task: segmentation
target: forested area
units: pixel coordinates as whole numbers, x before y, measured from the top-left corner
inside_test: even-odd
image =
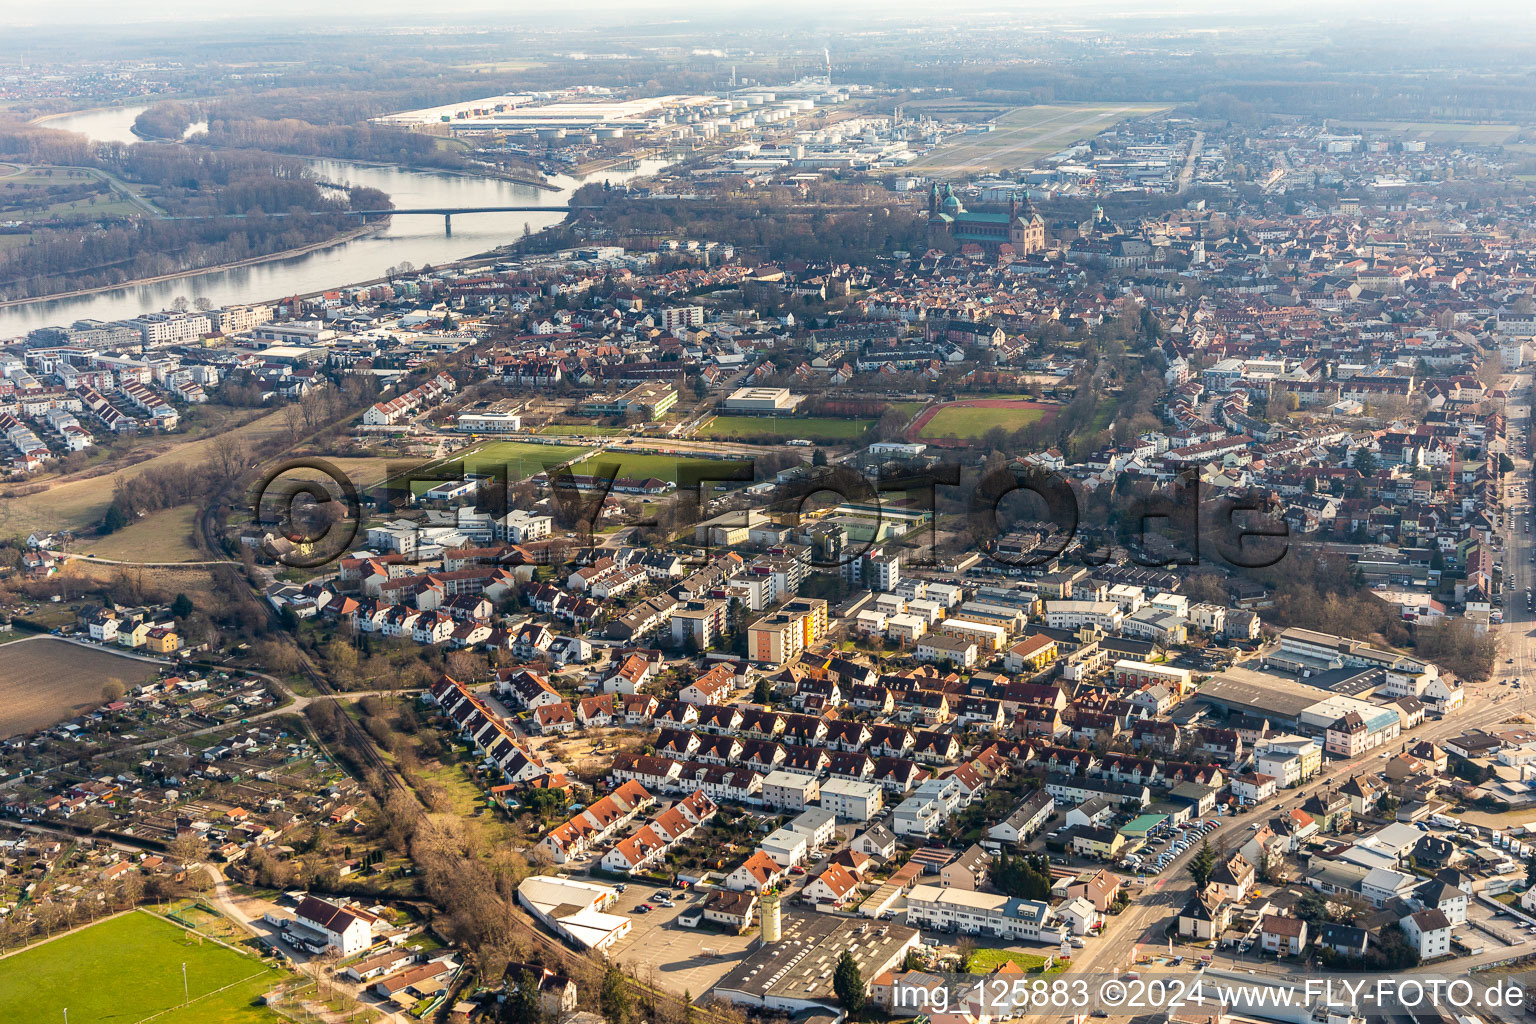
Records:
[[[136,134],[146,139],[179,140],[193,123],[201,118],[201,113],[196,107],[177,101],[165,101],[150,106],[136,117],[133,129]]]
[[[827,185],[816,188],[808,200],[789,187],[765,186],[746,191],[726,184],[696,202],[652,202],[645,198],[606,190],[600,185],[588,185],[573,195],[572,205],[602,205],[598,218],[620,238],[702,237],[758,252],[770,260],[801,259],[834,262],[864,262],[899,249],[922,251],[928,247],[926,213],[889,197],[872,197],[864,186]]]
[[[279,153],[459,170],[469,165],[457,148],[440,148],[437,137],[366,125],[316,125],[297,119],[227,118],[216,108],[211,116],[206,142],[210,146],[223,149],[255,149]]]
[[[26,244],[0,252],[0,299],[17,299],[114,284],[258,257],[324,241],[361,224],[345,210],[388,208],[389,197],[375,189],[360,188],[345,192],[318,184],[300,159],[248,149],[221,151],[190,145],[96,145],[70,133],[17,125],[0,125],[0,157],[28,164],[95,168],[134,186],[170,218],[202,218],[183,221],[145,216],[111,218],[84,230],[78,225],[38,226]]]

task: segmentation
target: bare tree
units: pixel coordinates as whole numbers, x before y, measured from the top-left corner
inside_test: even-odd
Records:
[[[213,439],[210,449],[208,464],[221,483],[227,484],[237,479],[247,466],[250,454],[248,447],[236,436],[235,432],[231,431],[219,435]]]
[[[167,854],[172,863],[183,870],[188,870],[202,857],[206,855],[207,845],[204,839],[195,832],[185,831],[178,834],[167,847]]]
[[[296,443],[304,433],[305,420],[304,411],[299,402],[292,402],[282,408],[282,420],[289,444]]]

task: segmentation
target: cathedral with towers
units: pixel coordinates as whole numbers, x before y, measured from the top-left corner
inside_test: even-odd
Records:
[[[958,245],[977,244],[994,254],[1004,245],[1010,246],[1015,256],[1023,256],[1044,250],[1046,246],[1044,221],[1027,200],[1021,207],[1016,197],[1010,200],[1007,212],[973,212],[966,209],[948,183],[941,189],[936,182],[930,189],[928,229],[931,244],[947,238]]]

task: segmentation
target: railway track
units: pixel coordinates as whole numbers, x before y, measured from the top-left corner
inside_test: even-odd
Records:
[[[308,653],[295,643],[301,672],[320,696],[326,698],[338,713],[348,735],[347,750],[367,764],[361,767],[372,768],[390,792],[412,792],[373,745],[372,739],[335,697],[335,691],[315,665]],[[234,563],[227,562],[214,565],[211,571],[224,589],[232,593],[244,591],[247,597],[262,606],[271,621],[280,622],[277,612],[234,567]],[[199,528],[196,539],[201,552],[210,559],[219,553],[214,523],[218,502],[212,502],[199,518]]]
[[[298,648],[301,672],[318,694],[328,699],[339,712],[349,734],[356,741],[347,743],[348,750],[361,757],[390,792],[404,793],[419,801],[414,792],[400,777],[394,768],[378,751],[371,738],[336,698],[335,691],[304,650]],[[681,1021],[689,1011],[700,1024],[739,1024],[739,1020],[690,1002],[681,996],[651,985],[625,973],[622,977],[636,1002],[646,1007],[665,1008],[672,1018]],[[542,930],[537,922],[511,902],[508,917],[515,930],[526,937],[531,945],[562,966],[578,965],[591,966],[599,961],[591,955],[571,948]],[[230,592],[242,592],[263,605],[270,619],[277,620],[276,611],[235,568],[235,563],[223,563],[212,568],[214,574]],[[216,502],[200,516],[196,540],[205,555],[212,557],[219,551],[215,529]],[[653,1020],[656,1013],[647,1013]]]

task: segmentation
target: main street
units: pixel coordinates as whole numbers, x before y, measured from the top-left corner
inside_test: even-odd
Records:
[[[1522,712],[1536,712],[1536,615],[1526,610],[1523,592],[1536,575],[1536,565],[1531,565],[1532,538],[1524,529],[1530,509],[1531,460],[1520,454],[1520,443],[1531,427],[1531,411],[1524,398],[1532,374],[1523,372],[1505,382],[1520,399],[1509,403],[1506,412],[1515,470],[1508,478],[1503,512],[1516,511],[1514,528],[1505,530],[1504,570],[1505,576],[1504,624],[1496,629],[1500,648],[1490,680],[1465,684],[1466,702],[1460,711],[1426,723],[1403,737],[1401,747],[1424,739],[1437,743],[1471,729],[1489,727]],[[1148,876],[1144,890],[1123,913],[1109,918],[1103,935],[1073,955],[1073,972],[1115,972],[1131,966],[1137,947],[1166,948],[1165,928],[1195,893],[1187,870],[1191,849],[1158,874]],[[1315,789],[1376,768],[1381,752],[1376,751],[1349,761],[1326,761],[1321,773],[1302,787],[1283,792],[1280,798],[1234,816],[1220,818],[1221,828],[1209,838],[1214,849],[1236,847],[1245,842],[1251,826],[1300,805]],[[1524,686],[1501,685],[1499,680],[1514,676],[1523,677]],[[1511,500],[1508,491],[1518,489],[1521,499]],[[1340,623],[1340,632],[1348,634],[1348,623]]]

